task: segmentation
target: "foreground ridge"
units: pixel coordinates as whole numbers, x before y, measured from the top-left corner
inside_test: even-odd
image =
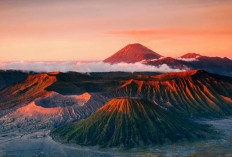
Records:
[[[115,98],[110,101],[105,105],[88,118],[79,122],[61,127],[52,132],[53,137],[67,143],[75,143],[81,145],[92,145],[90,146],[98,145],[104,147],[125,147],[150,146],[159,144],[163,144],[167,142],[176,142],[180,140],[192,140],[200,138],[205,138],[210,135],[210,131],[208,127],[201,125],[185,120],[170,112],[158,106],[153,103],[146,100],[135,98]]]

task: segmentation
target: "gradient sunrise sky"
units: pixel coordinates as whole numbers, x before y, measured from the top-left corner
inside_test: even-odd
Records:
[[[101,60],[108,57],[126,45],[132,43],[140,43],[150,48],[163,56],[168,56],[177,57],[186,53],[193,52],[199,53],[203,55],[214,56],[228,57],[232,58],[232,0],[0,0],[0,61],[17,61],[21,60],[28,61],[45,61],[68,60]]]

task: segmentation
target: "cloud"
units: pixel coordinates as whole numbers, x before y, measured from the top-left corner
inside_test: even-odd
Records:
[[[197,58],[177,58],[175,59],[180,60],[188,62],[199,61]]]
[[[64,61],[60,62],[10,62],[0,63],[0,69],[7,70],[20,70],[25,71],[46,72],[51,72],[55,71],[66,72],[70,71],[81,72],[107,72],[114,71],[133,72],[138,71],[143,72],[141,71],[162,72],[178,72],[183,70],[177,69],[173,69],[168,66],[165,64],[161,65],[157,67],[156,66],[146,65],[139,62],[135,63],[129,63],[131,64],[125,63],[121,63],[110,65],[112,64],[101,62],[87,62],[67,61]]]

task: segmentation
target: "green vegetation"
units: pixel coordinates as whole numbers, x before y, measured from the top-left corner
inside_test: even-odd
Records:
[[[205,138],[210,136],[211,132],[208,126],[204,125],[197,124],[184,119],[174,113],[172,113],[158,106],[153,103],[146,100],[137,99],[133,98],[117,98],[110,101],[105,105],[88,118],[85,120],[63,126],[53,131],[51,134],[54,138],[66,143],[75,143],[81,145],[88,145],[92,146],[96,145],[104,147],[127,147],[148,146],[167,143],[183,140],[192,141],[190,140]]]

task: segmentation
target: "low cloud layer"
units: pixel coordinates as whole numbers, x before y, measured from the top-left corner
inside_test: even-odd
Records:
[[[69,71],[82,72],[106,72],[115,71],[132,72],[139,71],[164,72],[178,72],[183,70],[177,69],[173,69],[168,66],[164,64],[158,67],[143,64],[138,62],[139,63],[130,63],[132,64],[124,63],[112,64],[114,65],[102,62],[88,62],[88,63],[72,61],[67,61],[65,62],[16,62],[0,63],[0,69],[5,70],[20,70],[25,71],[46,72],[51,72],[56,71],[65,72]]]
[[[197,58],[177,58],[175,59],[180,60],[188,62],[199,61]]]

